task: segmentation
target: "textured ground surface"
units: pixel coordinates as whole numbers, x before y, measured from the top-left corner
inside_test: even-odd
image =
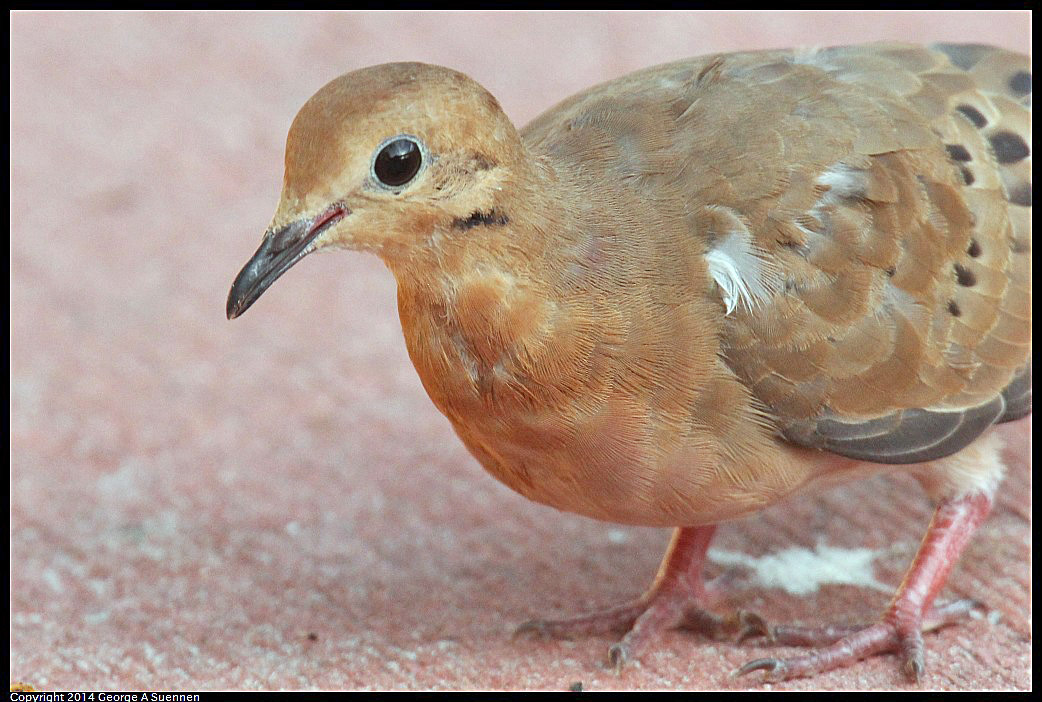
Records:
[[[254,249],[277,200],[285,130],[299,106],[324,82],[347,70],[390,60],[417,59],[456,67],[487,85],[518,124],[587,85],[645,66],[706,52],[883,39],[978,41],[1029,51],[1030,16],[1022,14],[542,14],[146,15],[49,13],[12,16],[11,677],[44,689],[514,688],[693,689],[744,687],[727,673],[765,650],[670,633],[644,662],[618,677],[603,667],[608,638],[563,642],[510,640],[513,625],[538,614],[562,614],[636,595],[653,575],[669,533],[597,523],[526,502],[482,472],[426,398],[400,340],[391,277],[375,258],[345,254],[314,257],[293,270],[240,321],[224,320],[224,301],[232,278]],[[781,621],[870,620],[885,606],[929,518],[929,507],[912,480],[881,478],[798,499],[721,529],[711,571],[732,571],[738,589],[731,602]],[[970,546],[943,597],[978,596],[992,614],[928,637],[926,688],[1027,690],[1031,685],[1029,420],[1006,431],[1012,468],[994,514]],[[884,657],[777,689],[906,688],[893,658]]]

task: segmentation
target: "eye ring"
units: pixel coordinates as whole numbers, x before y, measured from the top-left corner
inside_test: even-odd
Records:
[[[423,144],[416,136],[401,134],[384,140],[376,149],[371,164],[371,176],[376,183],[383,187],[398,190],[411,183],[422,169],[427,160],[427,153]]]

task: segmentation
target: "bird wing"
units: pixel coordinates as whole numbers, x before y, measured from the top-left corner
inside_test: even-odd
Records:
[[[808,110],[807,125],[822,139],[840,139],[850,149],[830,166],[818,162],[789,176],[792,186],[761,202],[751,226],[756,241],[779,267],[782,290],[761,306],[741,311],[725,330],[727,362],[774,415],[784,436],[793,442],[876,463],[916,463],[943,457],[965,447],[993,423],[1030,412],[1030,69],[1027,57],[988,47],[946,45],[933,48],[882,46],[830,49],[803,56],[803,60],[823,70],[838,88],[825,98],[833,109]],[[796,110],[817,96],[807,95],[797,101]]]
[[[548,111],[523,130],[524,138],[564,162],[570,159],[614,171],[605,181],[635,190],[668,209],[679,199],[686,207],[674,214],[701,245],[726,311],[720,351],[726,364],[751,391],[788,441],[874,462],[909,463],[934,459],[960,450],[991,424],[1030,412],[1031,78],[1029,57],[982,45],[877,45],[709,56],[648,69],[591,89]]]

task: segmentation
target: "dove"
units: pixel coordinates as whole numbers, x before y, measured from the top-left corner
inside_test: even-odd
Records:
[[[870,45],[708,55],[649,68],[596,86],[561,102],[518,131],[489,92],[461,72],[422,63],[391,63],[350,72],[323,86],[298,112],[288,132],[282,195],[259,248],[234,280],[225,308],[229,319],[240,316],[287,270],[315,250],[339,248],[376,254],[394,275],[404,342],[428,396],[488,473],[532,501],[602,521],[676,529],[658,574],[645,594],[620,606],[568,619],[528,621],[518,631],[554,636],[625,633],[608,654],[617,668],[646,652],[662,630],[677,627],[809,648],[802,655],[756,659],[737,671],[781,679],[814,674],[882,653],[894,652],[912,679],[925,671],[924,632],[966,616],[973,601],[934,603],[965,545],[988,515],[1005,468],[996,426],[1031,412],[1031,78],[1029,57],[986,45]],[[916,556],[881,619],[860,627],[770,625],[751,612],[719,617],[706,607],[720,585],[702,578],[707,551],[718,524],[757,512],[799,493],[899,469],[914,475],[937,508]]]

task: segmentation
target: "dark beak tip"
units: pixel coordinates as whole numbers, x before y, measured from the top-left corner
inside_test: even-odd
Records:
[[[244,269],[235,280],[229,292],[226,304],[226,316],[228,320],[234,320],[243,314],[253,301],[248,298],[248,286],[243,284],[244,274],[247,271]]]
[[[231,287],[226,305],[226,314],[228,321],[239,317],[255,302],[272,283],[308,253],[308,246],[325,230],[332,226],[350,212],[343,203],[335,203],[317,218],[295,220],[276,230],[269,230],[258,249],[238,274]]]

